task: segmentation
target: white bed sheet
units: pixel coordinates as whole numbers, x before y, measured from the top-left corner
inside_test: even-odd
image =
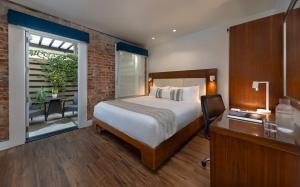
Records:
[[[135,139],[148,145],[155,149],[158,145],[165,140],[162,132],[160,132],[158,123],[153,117],[138,113],[137,113],[101,102],[94,107],[94,117],[110,125],[116,129]],[[142,97],[138,97],[134,98],[124,99],[123,100],[130,102],[154,107],[170,109],[175,113],[176,117],[175,123],[177,132],[190,123],[196,119],[201,115],[201,106],[200,101],[198,102],[173,101],[165,99],[160,99],[150,96],[146,96]]]

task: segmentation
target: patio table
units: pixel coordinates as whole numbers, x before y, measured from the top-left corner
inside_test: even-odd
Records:
[[[59,97],[55,98],[49,97],[46,99],[45,99],[44,103],[45,117],[45,121],[47,121],[48,115],[51,114],[58,113],[62,114],[62,119],[64,116],[64,112],[66,97]]]

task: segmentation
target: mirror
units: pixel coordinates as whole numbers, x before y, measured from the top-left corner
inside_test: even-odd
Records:
[[[284,64],[284,95],[293,99],[300,101],[300,7],[300,1],[292,0],[288,10],[286,14],[284,28],[285,53]]]

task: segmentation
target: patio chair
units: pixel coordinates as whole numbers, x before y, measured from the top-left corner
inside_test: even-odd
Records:
[[[45,115],[45,109],[41,109],[37,107],[35,107],[32,105],[32,101],[30,99],[29,102],[29,117],[31,120],[32,121],[34,117]]]
[[[70,106],[72,110],[73,116],[74,114],[75,113],[73,112],[78,111],[78,94],[76,93],[75,92],[72,105]]]
[[[47,121],[48,120],[48,116],[51,114],[53,114],[57,113],[62,115],[62,119],[64,116],[64,100],[62,103],[61,99],[51,99],[49,102],[48,106],[46,108],[45,120]]]

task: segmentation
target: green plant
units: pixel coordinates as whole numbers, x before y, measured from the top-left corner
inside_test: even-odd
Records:
[[[52,94],[56,94],[60,91],[64,91],[66,87],[66,81],[74,83],[78,82],[77,81],[77,62],[78,60],[77,55],[73,54],[62,54],[56,53],[40,50],[30,50],[30,55],[32,56],[36,56],[47,60],[46,64],[42,65],[42,71],[45,72],[46,76],[52,87]]]
[[[29,50],[29,54],[32,58],[33,56],[38,57],[43,59],[47,59],[52,58],[58,55],[58,53],[49,52],[44,50],[29,49],[31,50]]]
[[[59,89],[60,90],[64,91],[66,86],[66,82],[69,81],[75,83],[77,82],[77,56],[72,54],[66,54],[64,55],[59,55],[52,57],[48,58],[47,63],[48,64],[43,65],[43,70],[46,74],[48,80],[53,88],[53,94],[57,94]]]
[[[42,86],[35,94],[36,101],[39,103],[39,107],[41,108],[43,107],[43,103],[45,100],[47,96],[47,94],[44,88]]]
[[[66,82],[71,82],[75,84],[77,83],[77,62],[78,60],[77,55],[73,54],[61,54],[42,50],[38,50],[30,49],[29,52],[30,56],[34,57],[33,56],[44,59],[48,62],[43,65],[42,66],[42,71],[45,72],[47,80],[49,81],[51,86],[52,86],[52,94],[56,94],[60,91],[64,91],[66,87]]]

